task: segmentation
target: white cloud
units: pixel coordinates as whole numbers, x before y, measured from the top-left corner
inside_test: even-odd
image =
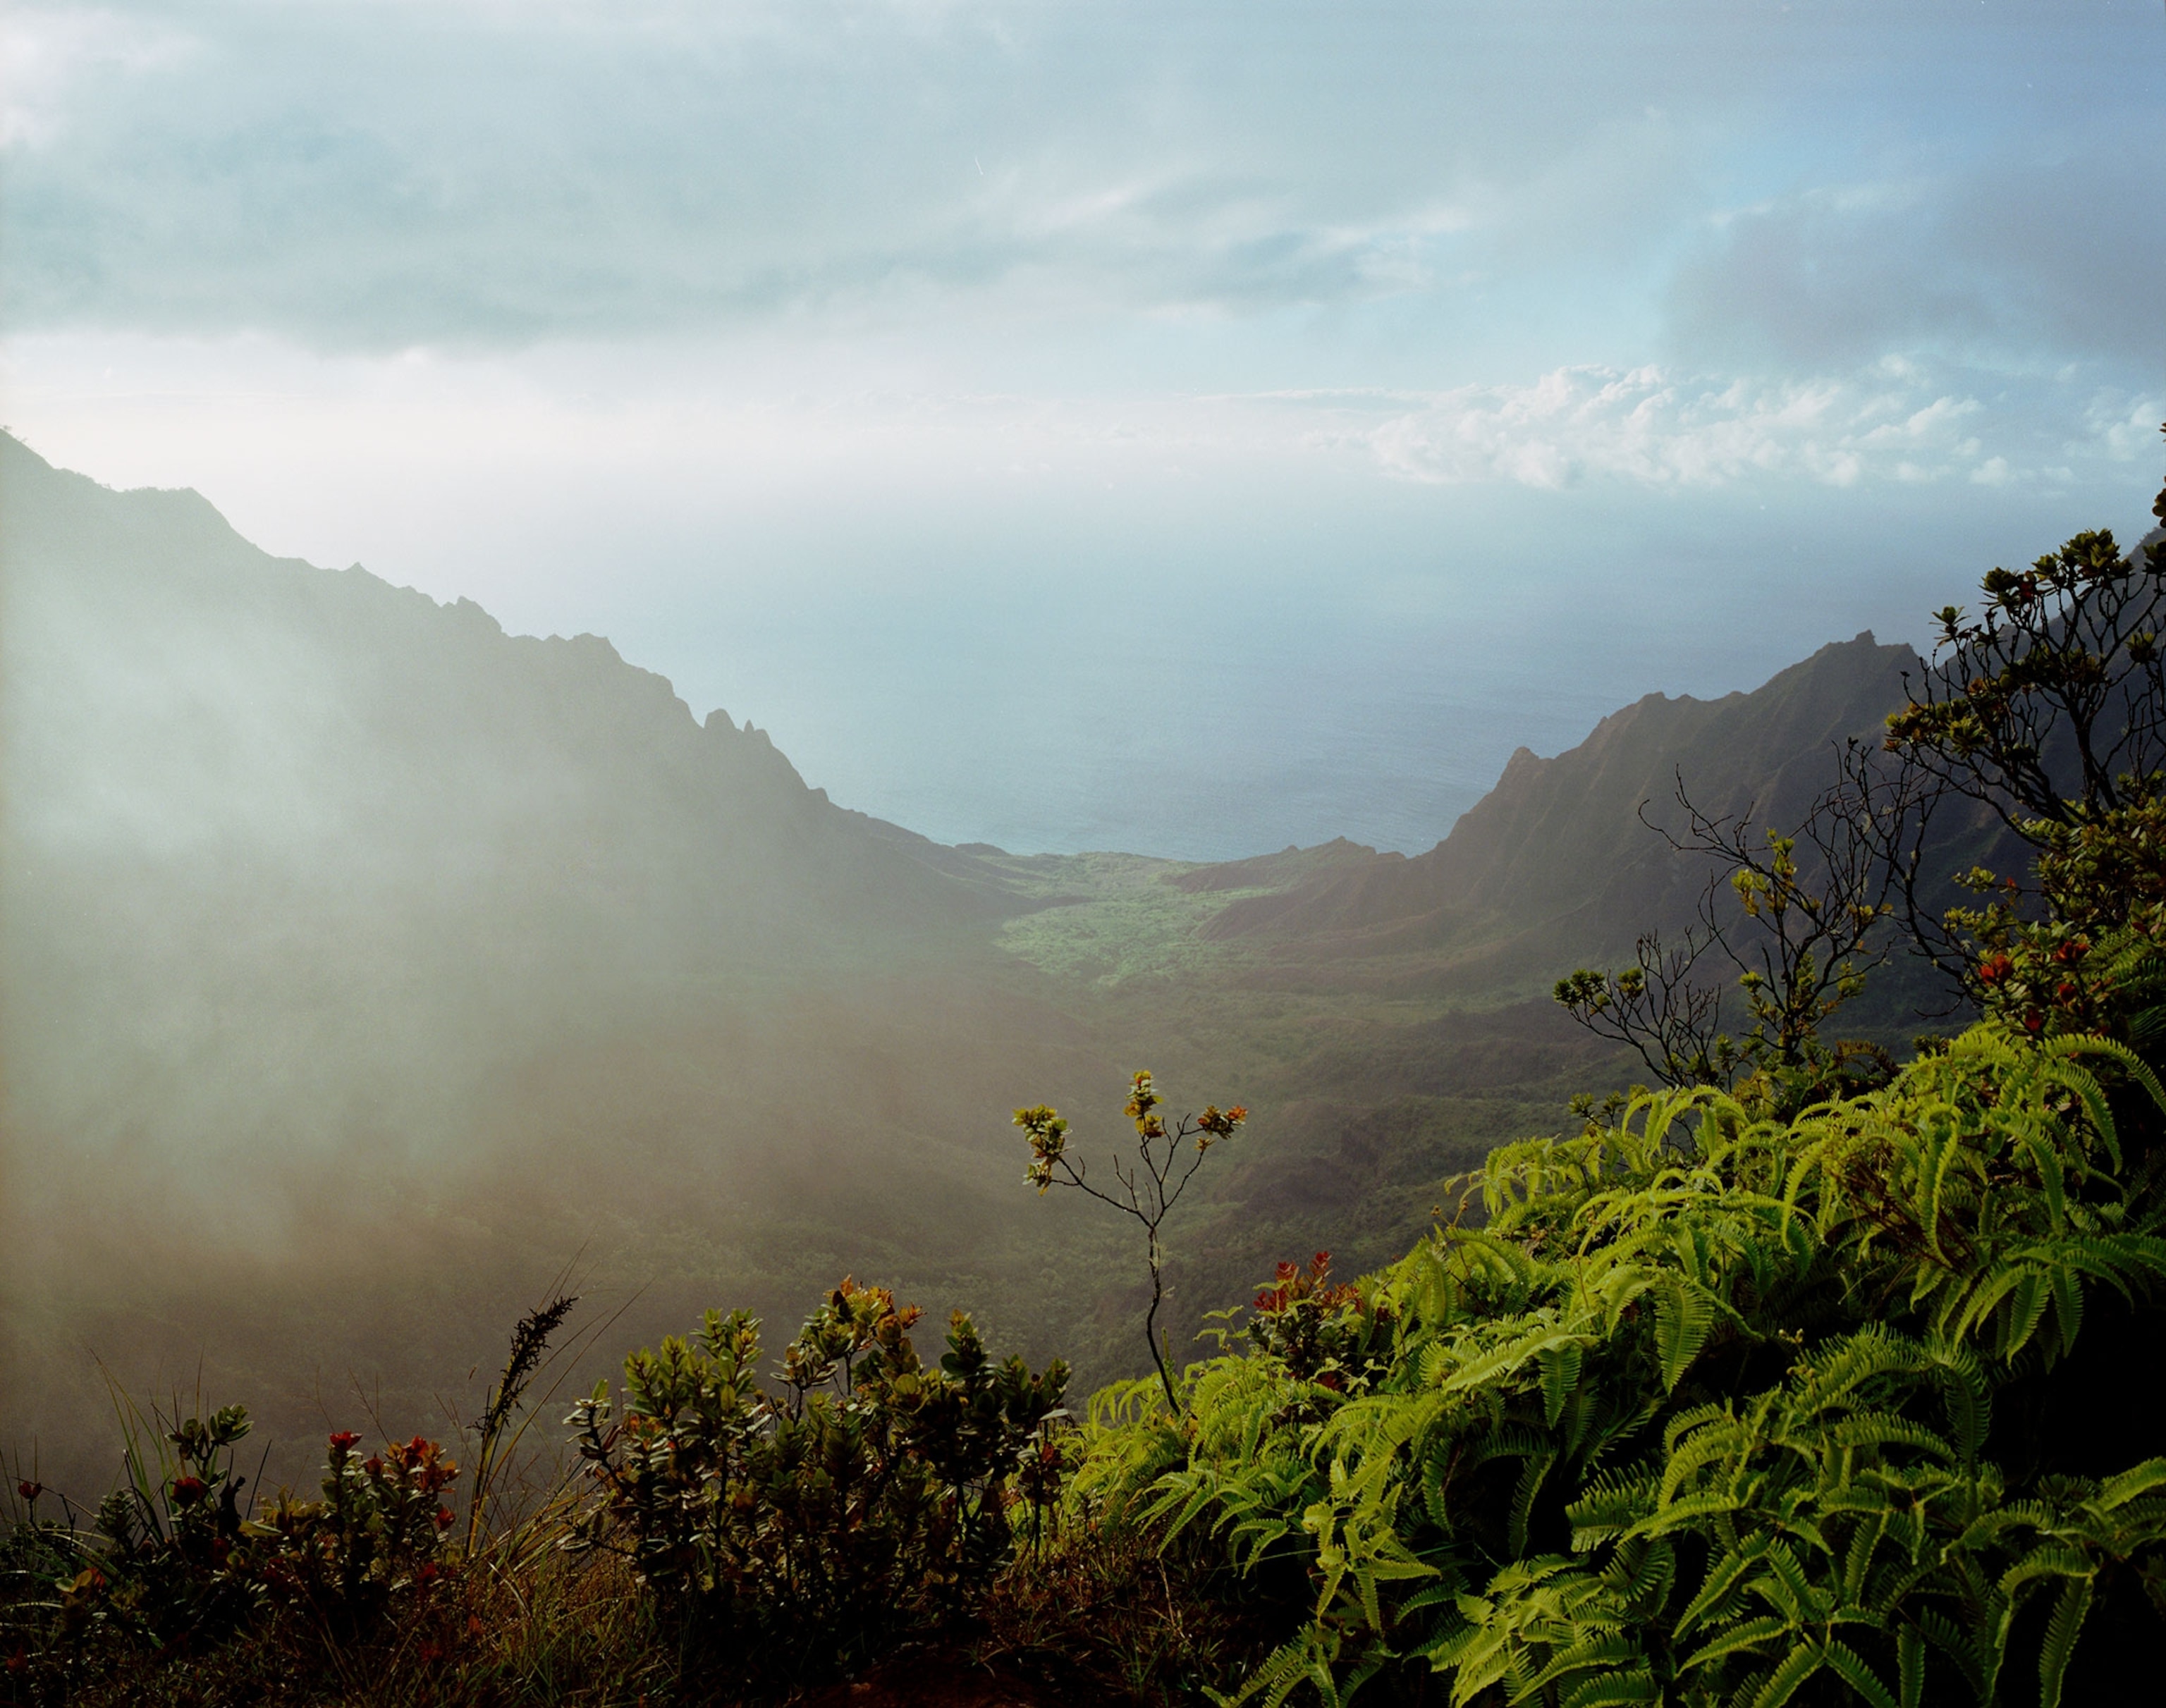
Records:
[[[2158,451],[2161,422],[2166,420],[2166,394],[2134,396],[2105,392],[2094,398],[2085,413],[2085,435],[2069,447],[2078,455],[2092,446],[2116,462],[2154,458]]]
[[[166,24],[98,8],[62,10],[15,7],[0,14],[0,150],[47,150],[62,139],[70,114],[95,86],[109,95],[119,79],[177,66],[187,58],[193,43],[187,34]]]
[[[2075,419],[2066,406],[2026,393],[2022,407],[2044,419],[2017,425],[1967,391],[1946,388],[1915,364],[1878,364],[1862,375],[1785,378],[1677,374],[1652,364],[1628,370],[1596,366],[1559,367],[1528,382],[1462,387],[1414,398],[1405,394],[1319,394],[1306,400],[1329,415],[1333,424],[1313,433],[1318,441],[1365,445],[1392,477],[1429,484],[1512,483],[1551,489],[1607,478],[1655,488],[1712,488],[1749,480],[1799,481],[1842,488],[1882,480],[1920,484],[1968,479],[1992,483],[2022,477],[2001,450],[1985,456],[1984,427],[2004,437],[2077,427],[2067,451],[2088,461],[2126,460],[2138,422],[2156,429],[2158,403],[2148,399],[2091,406]]]

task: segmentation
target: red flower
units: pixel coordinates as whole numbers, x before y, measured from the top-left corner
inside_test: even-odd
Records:
[[[448,1507],[440,1505],[434,1516],[434,1521],[438,1530],[446,1530],[454,1523],[454,1515]]]
[[[44,1492],[44,1485],[40,1483],[26,1479],[18,1483],[18,1495],[25,1501],[34,1501]]]
[[[175,1479],[171,1486],[172,1497],[177,1503],[184,1506],[194,1505],[208,1495],[208,1485],[200,1479],[189,1474]]]
[[[2023,1024],[2026,1031],[2035,1036],[2042,1030],[2045,1017],[2036,1009],[2026,1011],[2024,1016]]]
[[[333,1432],[328,1438],[332,1455],[341,1460],[357,1445],[360,1437],[357,1432],[341,1431]]]
[[[1978,969],[1980,981],[1989,985],[2000,983],[2009,978],[2014,971],[2013,963],[2010,957],[2005,952],[1995,954],[1986,961]]]
[[[2074,983],[2063,980],[2056,988],[2056,999],[2065,1004],[2072,1001],[2079,994],[2079,988]]]
[[[384,1468],[382,1458],[372,1455],[362,1462],[362,1469],[372,1479],[380,1478]]]

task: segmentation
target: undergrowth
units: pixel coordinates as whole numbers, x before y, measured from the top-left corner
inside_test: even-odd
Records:
[[[25,1482],[5,1545],[8,1702],[464,1704],[780,1701],[933,1653],[1068,1700],[1508,1704],[2054,1703],[2108,1700],[2166,1631],[2166,1419],[2158,1408],[2163,1092],[2127,1045],[1987,1022],[1908,1063],[1886,1088],[1779,1118],[1709,1087],[1643,1094],[1575,1134],[1504,1147],[1467,1186],[1461,1213],[1382,1272],[1341,1282],[1324,1254],[1282,1268],[1167,1395],[1156,1378],[1107,1389],[1071,1417],[1060,1370],[996,1362],[959,1316],[936,1363],[918,1357],[912,1313],[881,1289],[844,1282],[763,1373],[756,1325],[740,1312],[630,1358],[621,1390],[589,1394],[568,1417],[581,1473],[501,1526],[457,1524],[458,1468],[438,1445],[330,1437],[320,1495],[239,1500],[241,1411],[131,1425],[129,1485],[87,1512]]]

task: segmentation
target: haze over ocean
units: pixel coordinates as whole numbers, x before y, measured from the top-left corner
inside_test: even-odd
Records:
[[[483,604],[515,632],[603,632],[691,704],[757,722],[833,798],[944,839],[1223,857],[1339,835],[1412,851],[1439,839],[1521,743],[1553,752],[1640,693],[1746,689],[1831,639],[1924,639],[1926,612],[2085,525],[2141,530],[2165,413],[2166,18],[2154,0],[1388,6],[1012,4],[224,4],[195,3],[12,8],[0,27],[0,417],[45,456],[114,485],[195,486],[263,546]]]

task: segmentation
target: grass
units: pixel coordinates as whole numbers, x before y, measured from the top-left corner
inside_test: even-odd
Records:
[[[1261,888],[1189,893],[1168,881],[1195,868],[1188,863],[1119,853],[1086,853],[1071,856],[1004,857],[995,862],[1012,874],[1018,893],[1041,902],[1038,910],[1006,922],[997,937],[999,947],[1055,978],[1107,991],[1138,980],[1222,976],[1255,962],[1254,952],[1206,941],[1197,936],[1197,927],[1237,899],[1270,893]]]

